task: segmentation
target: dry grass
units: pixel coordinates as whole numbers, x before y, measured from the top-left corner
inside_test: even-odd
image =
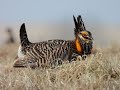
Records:
[[[8,46],[4,46],[4,47],[0,49],[0,90],[120,90],[120,48],[117,46],[113,45],[112,47],[106,49],[102,49],[102,47],[97,54],[89,56],[86,60],[82,61],[83,60],[72,62],[73,63],[64,64],[54,69],[49,69],[45,70],[41,69],[32,70],[29,68],[13,68],[12,66],[14,62],[14,59],[16,55],[18,45],[10,45]]]

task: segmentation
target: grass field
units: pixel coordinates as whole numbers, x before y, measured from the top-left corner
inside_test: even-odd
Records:
[[[13,68],[13,63],[14,63],[18,46],[19,45],[6,45],[0,49],[0,90],[120,90],[120,49],[119,45],[113,45],[109,48],[103,48],[105,49],[99,48],[98,52],[94,55],[89,56],[86,60],[78,60],[71,63],[60,65],[62,66],[57,67],[54,69],[48,69],[44,70],[39,68],[39,69],[32,70],[29,68]]]

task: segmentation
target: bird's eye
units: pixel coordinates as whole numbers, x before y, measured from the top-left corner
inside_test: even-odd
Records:
[[[85,37],[88,35],[84,34],[82,35]]]

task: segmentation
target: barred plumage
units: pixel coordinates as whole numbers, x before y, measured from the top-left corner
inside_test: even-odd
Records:
[[[19,50],[21,54],[21,51],[24,56],[23,56],[22,60],[19,60],[14,63],[14,67],[18,67],[25,66],[25,67],[29,66],[34,68],[37,67],[50,67],[55,66],[62,63],[61,61],[68,60],[70,63],[73,57],[72,55],[76,54],[77,55],[81,55],[81,56],[85,54],[85,55],[89,55],[91,53],[92,47],[92,34],[88,31],[86,30],[83,22],[81,16],[78,16],[77,19],[77,21],[74,16],[73,16],[75,24],[75,30],[74,28],[75,36],[75,40],[50,40],[37,43],[32,43],[28,40],[26,31],[25,27],[25,23],[24,25],[23,23],[20,29],[20,34],[21,46]],[[22,56],[18,55],[19,58],[22,58],[20,57]]]

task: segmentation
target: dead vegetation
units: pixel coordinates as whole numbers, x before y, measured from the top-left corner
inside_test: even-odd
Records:
[[[78,60],[71,63],[60,65],[62,66],[57,67],[54,69],[50,69],[44,70],[39,68],[39,69],[32,70],[29,68],[13,68],[12,64],[13,65],[17,50],[18,46],[19,45],[8,45],[10,46],[5,46],[0,49],[0,90],[120,90],[120,50],[118,46],[114,46],[114,44],[112,47],[105,49],[100,48],[99,52],[96,53],[96,55],[92,55],[90,56],[85,60],[84,61],[80,60],[81,61]]]

